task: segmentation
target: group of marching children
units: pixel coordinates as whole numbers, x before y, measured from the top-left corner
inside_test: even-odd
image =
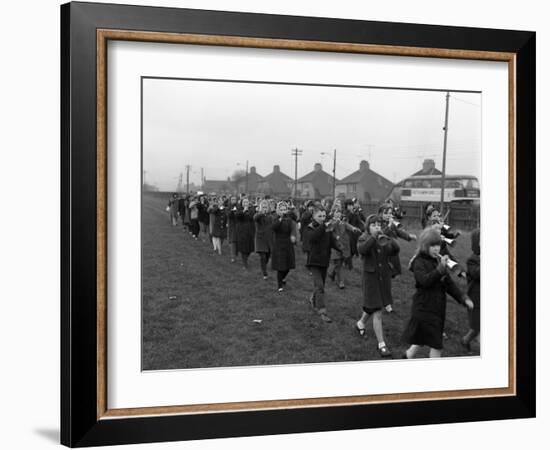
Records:
[[[200,232],[208,235],[215,252],[222,254],[222,242],[227,238],[232,263],[240,253],[244,269],[249,269],[249,255],[254,252],[259,255],[260,269],[264,279],[268,278],[267,268],[271,260],[271,269],[277,273],[277,292],[285,290],[287,274],[296,267],[294,248],[299,237],[313,285],[309,301],[324,323],[333,322],[326,309],[325,284],[327,276],[341,289],[345,288],[342,267],[353,268],[353,256],[360,256],[363,264],[361,273],[362,287],[362,315],[354,325],[361,337],[367,334],[367,323],[371,318],[379,355],[389,357],[392,353],[385,341],[382,311],[393,313],[392,280],[402,272],[398,239],[418,242],[417,250],[409,264],[409,269],[414,274],[415,284],[410,316],[403,333],[403,340],[409,346],[402,358],[413,358],[421,347],[428,346],[430,357],[440,357],[445,336],[446,298],[448,294],[468,308],[470,330],[460,341],[468,351],[472,342],[479,334],[480,300],[480,262],[479,229],[472,232],[472,252],[465,269],[448,250],[460,232],[453,232],[444,222],[437,207],[431,204],[426,207],[422,222],[423,230],[419,237],[406,231],[399,221],[398,210],[391,201],[384,203],[375,215],[364,216],[357,200],[335,201],[332,206],[318,202],[307,201],[299,212],[290,201],[276,201],[270,198],[258,199],[253,205],[246,196],[208,199],[203,194],[179,199],[172,197],[167,208],[174,226],[179,216],[191,235],[197,240]],[[456,281],[462,277],[468,281],[467,293],[463,293]]]

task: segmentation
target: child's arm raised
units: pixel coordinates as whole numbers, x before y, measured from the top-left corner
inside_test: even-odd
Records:
[[[415,278],[416,282],[423,287],[429,287],[438,282],[442,277],[446,270],[444,265],[440,262],[434,269],[433,264],[428,262],[421,258],[417,257],[413,263],[413,271]]]
[[[376,238],[372,236],[365,232],[358,238],[357,247],[357,249],[359,254],[364,255],[368,254],[373,247],[375,246],[376,242]]]
[[[326,228],[324,224],[320,224],[316,226],[315,226],[313,222],[309,224],[307,230],[308,234],[309,242],[315,242],[319,241],[326,231]]]

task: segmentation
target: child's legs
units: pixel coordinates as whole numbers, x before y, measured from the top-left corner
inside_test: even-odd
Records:
[[[312,274],[313,282],[313,295],[315,307],[320,310],[325,310],[324,290],[327,268],[323,267],[311,266],[310,270]]]
[[[218,251],[219,254],[221,254],[221,238],[217,237],[213,237],[213,242],[214,250]]]
[[[268,254],[264,252],[259,252],[261,269],[263,275],[266,276],[267,276],[267,270]]]
[[[282,288],[283,286],[283,280],[285,279],[289,272],[289,270],[285,270],[281,271],[277,271],[277,280],[278,288]]]
[[[370,314],[363,310],[362,315],[358,322],[358,326],[361,328],[365,328],[366,322],[370,316]],[[359,324],[360,322],[360,325]]]
[[[199,225],[197,220],[196,219],[192,219],[190,223],[191,232],[194,237],[197,237],[199,232]]]
[[[411,359],[415,357],[416,354],[420,348],[420,345],[412,344],[406,351],[406,353],[407,359]]]
[[[383,326],[382,321],[382,314],[381,310],[379,310],[373,313],[373,327],[378,343],[380,343],[384,342]]]
[[[232,242],[228,245],[230,245],[230,251],[231,259],[235,259],[237,255],[237,246],[236,242]]]
[[[248,268],[248,261],[249,253],[245,253],[241,252],[242,261],[245,268]]]
[[[335,266],[334,264],[335,281],[339,284],[343,283],[342,275],[341,273],[343,264],[343,260],[344,259],[341,258],[334,260]]]

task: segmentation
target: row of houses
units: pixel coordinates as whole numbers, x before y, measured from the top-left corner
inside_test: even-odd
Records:
[[[356,198],[363,202],[374,201],[383,201],[389,196],[394,186],[392,182],[371,169],[368,161],[362,160],[359,164],[358,170],[339,180],[325,171],[320,163],[314,164],[313,170],[297,180],[295,193],[295,180],[282,172],[279,165],[275,165],[272,172],[265,176],[258,174],[255,167],[251,167],[248,174],[235,180],[204,180],[203,191],[208,192],[214,192],[218,194],[236,194],[246,193],[252,195],[269,195],[276,198],[283,198],[316,199],[332,197],[335,183],[334,191],[337,197]],[[442,173],[435,166],[434,160],[428,159],[424,161],[422,169],[413,175],[434,175]]]

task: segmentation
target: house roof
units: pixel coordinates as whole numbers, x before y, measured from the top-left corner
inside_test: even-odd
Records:
[[[298,183],[302,183],[311,182],[317,194],[322,197],[332,195],[333,191],[333,182],[334,178],[329,174],[322,170],[322,164],[316,163],[313,171],[305,175],[297,180]],[[337,178],[335,182],[338,182]]]
[[[336,183],[337,185],[358,184],[361,188],[361,192],[368,192],[372,199],[382,199],[388,195],[390,190],[393,188],[393,183],[381,175],[371,170],[367,161],[361,161],[359,170],[355,171]]]
[[[385,184],[389,184],[393,186],[392,182],[381,175],[375,172],[369,168],[362,170],[358,170],[350,174],[336,183],[337,185],[342,184],[358,183],[362,182],[364,178],[368,177],[372,177],[374,179],[380,178]]]
[[[288,183],[293,181],[291,177],[288,176],[280,171],[279,166],[275,166],[273,172],[266,176],[261,180],[262,185],[262,190],[269,190],[275,193],[290,193],[290,190],[288,186]],[[267,189],[263,188],[264,185],[268,187]]]

